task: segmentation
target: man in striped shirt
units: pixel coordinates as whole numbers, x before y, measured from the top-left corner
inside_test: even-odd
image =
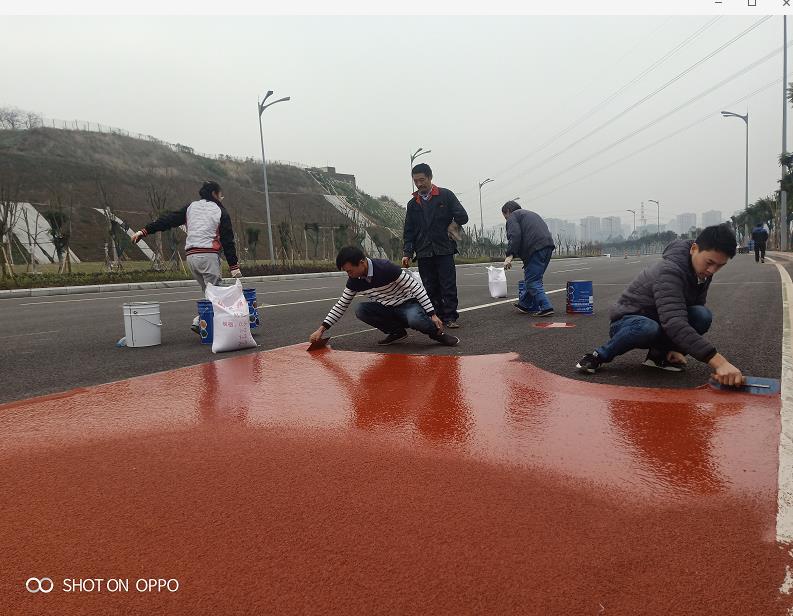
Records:
[[[435,313],[433,306],[423,286],[411,273],[384,259],[370,259],[357,247],[348,246],[341,249],[336,258],[336,266],[349,275],[342,296],[331,309],[321,326],[310,337],[310,341],[315,342],[321,338],[324,332],[341,319],[358,292],[374,300],[359,304],[356,308],[356,316],[361,320],[385,333],[386,337],[378,341],[378,345],[388,345],[405,339],[408,335],[405,328],[411,328],[426,334],[432,339],[446,346],[456,346],[460,339],[445,332],[441,321]]]

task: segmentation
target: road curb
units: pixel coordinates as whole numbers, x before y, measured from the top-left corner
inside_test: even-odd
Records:
[[[51,287],[24,289],[0,290],[0,300],[21,297],[36,297],[62,295],[71,295],[91,293],[99,293],[167,288],[198,287],[197,280],[185,280],[161,281],[152,282],[122,283],[61,287]],[[332,277],[339,277],[346,276],[346,273],[339,271],[286,274],[260,276],[243,277],[244,283]],[[498,262],[490,263],[462,264],[455,266],[459,268],[486,267]],[[417,271],[415,267],[411,270]]]

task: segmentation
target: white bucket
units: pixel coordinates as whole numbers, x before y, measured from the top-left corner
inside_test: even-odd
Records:
[[[137,302],[123,304],[123,310],[126,339],[126,347],[141,347],[161,345],[161,333],[160,308],[159,303]]]

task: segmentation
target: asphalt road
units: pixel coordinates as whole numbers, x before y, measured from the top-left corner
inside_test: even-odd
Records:
[[[189,328],[199,296],[197,289],[160,289],[141,291],[0,300],[0,403],[222,359],[230,354],[214,355]],[[382,348],[374,343],[383,335],[356,320],[352,309],[331,331],[334,349],[394,353],[484,354],[514,352],[523,360],[560,375],[597,382],[650,387],[696,387],[706,383],[710,368],[691,359],[686,373],[669,373],[640,366],[646,353],[636,350],[617,359],[596,375],[579,375],[574,366],[579,357],[604,342],[608,333],[608,309],[631,279],[659,257],[554,259],[544,280],[557,313],[552,319],[538,319],[516,312],[511,301],[495,300],[489,297],[485,266],[457,268],[462,327],[454,332],[461,340],[459,347],[442,347],[415,331],[404,343]],[[727,358],[749,375],[779,378],[781,367],[781,285],[778,270],[772,263],[756,264],[751,255],[737,255],[715,278],[707,304],[714,313],[714,324],[708,337]],[[251,353],[307,341],[340,294],[344,278],[332,277],[255,283],[263,323],[255,335],[259,348],[236,353]],[[161,346],[144,348],[116,348],[115,343],[124,333],[121,304],[132,301],[159,301],[163,325]],[[565,284],[569,279],[594,281],[595,315],[565,315]],[[575,328],[541,329],[533,325],[546,320],[573,323]],[[510,296],[514,297],[522,271],[516,268],[508,273]]]

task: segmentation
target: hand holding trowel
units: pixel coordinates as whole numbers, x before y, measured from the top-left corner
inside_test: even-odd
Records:
[[[725,385],[718,382],[711,376],[709,384],[712,388],[722,390],[763,395],[778,395],[780,392],[780,381],[776,379],[748,376],[744,376],[742,382],[737,385]]]
[[[321,349],[327,347],[332,337],[323,337],[323,335],[326,330],[324,326],[320,326],[316,331],[312,333],[309,339],[310,345],[307,349],[308,353],[309,352]]]

